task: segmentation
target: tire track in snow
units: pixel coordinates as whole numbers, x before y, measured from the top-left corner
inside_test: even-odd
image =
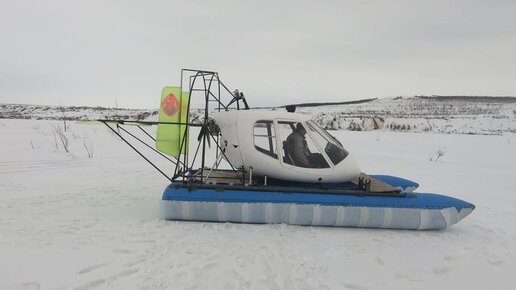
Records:
[[[104,262],[106,263],[101,263],[92,265],[84,268],[79,271],[78,270],[78,274],[83,274],[88,273],[95,270],[105,266],[111,263],[109,262]]]

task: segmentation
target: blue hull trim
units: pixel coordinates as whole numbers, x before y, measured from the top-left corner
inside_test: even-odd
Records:
[[[236,203],[284,203],[307,204],[315,204],[329,206],[348,206],[371,207],[407,208],[428,209],[440,209],[454,207],[459,211],[465,208],[475,208],[472,204],[459,199],[443,195],[428,193],[408,193],[401,197],[380,196],[347,195],[325,194],[291,193],[273,192],[238,191],[227,189],[223,191],[218,191],[214,189],[201,188],[191,191],[186,188],[176,188],[172,185],[167,188],[164,193],[163,200],[189,201],[198,201]]]

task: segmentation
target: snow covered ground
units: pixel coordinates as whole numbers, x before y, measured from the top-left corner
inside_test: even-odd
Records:
[[[341,228],[322,228],[279,225],[254,225],[163,221],[158,216],[159,201],[167,181],[103,126],[68,122],[69,154],[64,151],[60,140],[53,133],[63,121],[3,120],[0,125],[0,289],[514,289],[516,258],[516,135],[489,136],[417,133],[332,131],[346,147],[355,154],[364,172],[401,176],[421,183],[420,192],[436,192],[454,196],[476,204],[477,209],[460,223],[442,231],[411,231]],[[439,150],[445,154],[437,161],[430,161]],[[93,149],[93,158],[88,158],[87,147]]]

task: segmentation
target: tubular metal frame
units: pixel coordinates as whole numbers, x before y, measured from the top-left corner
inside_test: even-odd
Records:
[[[207,149],[206,146],[210,146],[210,139],[212,139],[216,147],[216,160],[218,160],[220,154],[225,157],[224,149],[219,144],[220,140],[219,132],[212,132],[210,128],[209,118],[210,106],[210,102],[217,102],[215,111],[243,110],[248,110],[249,106],[242,93],[236,94],[230,91],[224,83],[219,78],[218,72],[190,69],[181,69],[181,87],[183,88],[184,80],[188,77],[188,91],[189,95],[187,107],[187,112],[179,111],[179,120],[182,120],[183,114],[188,114],[186,118],[187,122],[160,122],[132,120],[108,120],[104,119],[98,120],[108,127],[108,128],[171,182],[178,181],[186,182],[190,178],[189,174],[194,170],[193,166],[200,150],[201,158],[200,177],[203,183]],[[153,141],[157,141],[149,133],[141,128],[140,125],[179,125],[181,133],[183,125],[188,133],[190,127],[201,127],[197,148],[195,151],[194,157],[190,162],[188,150],[185,150],[185,154],[180,155],[173,160],[164,155],[142,140],[122,127],[124,125],[137,125],[140,130]],[[170,177],[139,150],[121,134],[120,130],[146,146],[175,165],[173,173]],[[201,93],[204,100],[204,119],[199,123],[195,123],[191,122],[189,117],[190,107],[192,98]],[[242,184],[244,185],[245,181],[243,168],[235,168],[227,158],[225,158],[234,173],[242,175]],[[179,152],[183,152],[185,146],[188,146],[188,141],[189,133],[185,134],[180,142]],[[223,97],[225,93],[230,100],[224,106]],[[183,91],[181,88],[181,94],[179,107],[182,107]],[[116,124],[116,130],[110,125],[111,124]],[[216,133],[216,137],[212,135]],[[242,108],[240,102],[242,102]]]

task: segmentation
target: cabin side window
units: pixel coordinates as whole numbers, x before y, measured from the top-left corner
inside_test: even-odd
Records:
[[[267,155],[277,159],[278,158],[276,144],[276,137],[275,135],[273,121],[266,120],[260,120],[255,123],[253,129],[254,141],[255,149]]]

